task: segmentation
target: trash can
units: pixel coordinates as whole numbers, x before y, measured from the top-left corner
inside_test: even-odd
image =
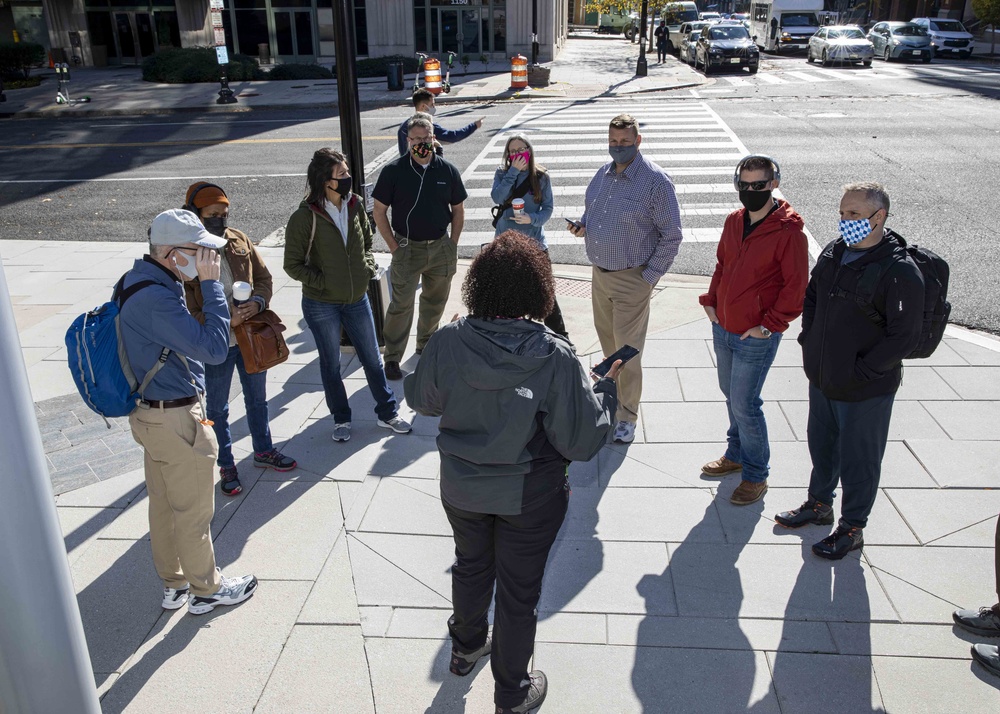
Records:
[[[258,60],[260,65],[268,64],[270,63],[269,50],[269,43],[258,43]]]
[[[389,91],[400,91],[404,89],[404,66],[402,62],[398,61],[392,61],[387,64],[387,86]]]

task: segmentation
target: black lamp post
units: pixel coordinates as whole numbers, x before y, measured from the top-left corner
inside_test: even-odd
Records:
[[[338,111],[340,120],[342,149],[348,158],[348,164],[356,191],[362,192],[365,184],[364,164],[356,67],[355,35],[351,0],[333,0],[333,11],[335,43],[336,77],[338,96]]]
[[[538,40],[538,0],[532,0],[532,54],[531,63],[533,66],[538,64],[539,45]]]
[[[640,25],[638,32],[641,36],[639,52],[639,57],[637,61],[636,72],[636,76],[642,77],[647,76],[648,72],[647,62],[645,54],[646,42],[646,34],[645,30],[647,21],[648,0],[643,0],[641,8]]]

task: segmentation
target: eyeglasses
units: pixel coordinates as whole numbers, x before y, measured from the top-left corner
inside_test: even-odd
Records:
[[[770,181],[770,179],[766,180],[756,181],[751,182],[737,181],[738,190],[743,191],[749,190],[758,191],[766,190],[765,189]]]

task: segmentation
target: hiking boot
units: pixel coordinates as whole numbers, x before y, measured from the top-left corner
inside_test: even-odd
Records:
[[[351,437],[351,425],[350,421],[345,423],[335,423],[335,426],[332,437],[334,441],[343,442],[349,441]]]
[[[535,712],[541,706],[545,699],[547,691],[547,680],[545,674],[539,670],[534,670],[529,673],[529,689],[528,694],[523,703],[513,707],[505,708],[498,705],[495,714],[526,714],[529,712]],[[522,685],[526,683],[522,681]]]
[[[1000,649],[997,645],[974,644],[971,649],[973,658],[989,672],[994,675],[1000,677]]]
[[[619,421],[615,428],[613,441],[623,443],[633,443],[635,436],[636,425],[637,424],[625,421]]]
[[[851,526],[841,519],[836,530],[831,535],[812,546],[813,553],[820,557],[831,560],[838,560],[843,558],[851,551],[861,549],[864,545],[862,528]]]
[[[774,520],[781,526],[788,528],[798,528],[808,524],[831,525],[834,520],[831,505],[823,504],[809,495],[806,502],[802,504],[799,508],[777,514]]]
[[[768,490],[768,486],[766,481],[758,482],[752,482],[744,479],[735,490],[730,499],[731,503],[735,505],[742,506],[751,504],[761,499]]]
[[[164,588],[163,593],[162,608],[168,610],[175,610],[180,608],[189,600],[189,586],[181,588]]]
[[[261,468],[269,468],[279,472],[285,472],[293,470],[297,466],[297,462],[293,459],[282,454],[277,449],[273,448],[269,451],[261,453],[255,453],[254,458],[254,466]]]
[[[393,381],[402,380],[403,375],[400,369],[400,365],[398,361],[387,361],[384,366],[384,371],[387,379]]]
[[[209,596],[192,596],[188,602],[188,610],[190,614],[201,615],[210,612],[217,606],[230,606],[243,602],[252,596],[256,590],[259,581],[252,574],[233,578],[221,577],[221,583],[219,591]]]
[[[719,459],[705,464],[702,468],[702,473],[707,476],[723,476],[732,473],[742,471],[742,465],[723,456]]]
[[[409,433],[412,429],[410,423],[397,416],[385,421],[381,420],[382,419],[377,420],[377,426],[390,429],[396,433],[403,434]]]
[[[492,645],[492,637],[488,635],[484,645],[478,650],[472,653],[464,654],[458,652],[453,649],[449,668],[450,672],[459,676],[466,676],[473,670],[477,663],[481,658],[490,654]]]
[[[954,623],[968,631],[978,635],[989,637],[1000,637],[1000,603],[990,607],[982,607],[977,610],[956,610],[953,614]]]
[[[238,469],[234,466],[232,467],[222,467],[220,470],[220,488],[223,493],[228,496],[236,496],[242,492],[242,487],[238,477]]]

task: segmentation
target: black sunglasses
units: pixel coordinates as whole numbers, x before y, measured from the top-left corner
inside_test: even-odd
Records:
[[[754,182],[737,181],[738,190],[743,191],[749,190],[758,191],[764,190],[771,179],[767,179],[769,180],[753,181]]]

